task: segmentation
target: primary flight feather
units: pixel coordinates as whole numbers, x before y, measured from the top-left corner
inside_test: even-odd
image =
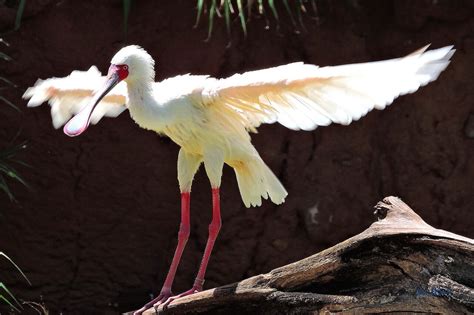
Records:
[[[255,132],[262,123],[279,123],[288,128],[296,130],[310,130],[333,123],[347,125],[365,115],[373,109],[384,109],[398,96],[414,92],[420,87],[436,79],[448,65],[455,49],[451,46],[427,51],[427,46],[405,57],[383,61],[328,67],[324,67],[298,62],[267,69],[237,74],[225,79],[218,79],[207,76],[183,75],[155,83],[154,60],[146,51],[136,45],[123,48],[113,57],[107,76],[102,76],[95,66],[86,71],[73,71],[68,77],[40,80],[25,92],[24,97],[29,98],[28,107],[37,106],[46,101],[50,103],[54,128],[58,128],[65,124],[64,131],[68,136],[77,136],[86,130],[90,123],[95,124],[103,117],[115,117],[127,109],[134,120],[140,127],[168,136],[181,147],[178,157],[178,180],[181,192],[181,222],[177,249],[160,295],[135,313],[139,314],[151,306],[166,305],[176,298],[202,290],[206,268],[216,238],[221,226],[219,190],[224,162],[235,170],[242,199],[247,207],[261,205],[262,197],[278,204],[284,202],[287,192],[278,179],[263,161],[251,143],[249,131]],[[209,236],[202,262],[192,289],[176,296],[171,294],[171,285],[189,233],[190,195],[192,180],[202,162],[211,183],[213,202],[213,218],[209,228]]]

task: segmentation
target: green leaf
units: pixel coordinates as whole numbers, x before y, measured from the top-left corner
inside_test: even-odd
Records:
[[[258,0],[258,10],[259,14],[263,15],[264,13],[264,11],[263,0]]]
[[[293,16],[293,14],[287,0],[283,0],[284,5],[288,14],[289,14],[291,20],[294,27],[296,28],[296,24],[295,20]]]
[[[1,77],[0,75],[0,81],[3,81],[13,87],[17,87],[17,85],[13,83],[13,82],[9,80],[4,77]]]
[[[237,5],[239,13],[238,13],[240,18],[242,29],[244,33],[244,37],[248,36],[247,35],[247,33],[246,22],[244,12],[241,0],[237,0]]]
[[[0,164],[0,171],[1,171],[7,176],[19,182],[25,186],[25,187],[30,188],[29,186],[18,173],[14,168],[6,164]]]
[[[0,58],[5,60],[6,61],[11,61],[12,59],[11,57],[6,54],[2,52],[0,52]]]
[[[231,35],[231,31],[230,14],[230,8],[229,1],[224,1],[224,14],[226,26],[227,31],[229,38]]]
[[[7,255],[3,252],[0,252],[0,256],[2,256],[12,264],[16,269],[23,277],[28,283],[31,287],[32,284],[23,272],[15,262]]]
[[[198,0],[197,5],[197,9],[198,11],[195,26],[194,24],[194,28],[197,28],[198,24],[199,24],[200,18],[202,14],[204,4],[204,0]]]
[[[247,15],[250,20],[252,8],[254,6],[255,0],[247,0]]]
[[[10,101],[5,98],[2,96],[0,96],[0,100],[1,100],[11,107],[19,112],[21,112],[19,108]]]
[[[26,149],[26,141],[19,144],[7,148],[0,151],[0,190],[3,190],[8,196],[11,201],[16,201],[12,193],[9,188],[4,176],[7,176],[19,182],[29,189],[32,189],[19,174],[10,164],[14,163],[25,166],[30,167],[29,165],[21,161],[14,159],[14,156],[20,151]]]
[[[19,3],[18,9],[17,9],[15,21],[14,30],[18,30],[20,28],[21,22],[21,21],[23,14],[26,2],[26,0],[20,0]]]
[[[213,29],[214,18],[216,13],[216,6],[217,8],[216,0],[212,0],[211,9],[210,7],[209,16],[209,21],[208,36],[206,40],[204,41],[209,41],[211,37]]]
[[[32,167],[31,165],[26,163],[22,161],[14,160],[16,161],[12,161],[19,165],[30,168]]]
[[[268,4],[276,20],[279,21],[279,18],[278,13],[275,6],[274,1],[275,0],[268,0]]]
[[[303,0],[298,0],[297,3],[297,10],[296,10],[299,23],[301,27],[305,32],[307,31],[305,26],[303,22],[302,12],[305,8],[303,2]]]
[[[20,311],[20,309],[16,308],[10,301],[1,294],[0,295],[0,300],[2,300],[17,312],[19,313]]]
[[[0,282],[0,289],[2,289],[8,294],[9,298],[11,298],[22,310],[23,308],[22,306],[14,296],[4,284],[5,283]],[[11,302],[10,304],[10,300],[4,297],[5,298],[3,300],[7,302],[10,306],[16,309],[17,309]],[[3,294],[0,294],[0,296],[2,296],[3,298]]]
[[[0,189],[4,191],[12,202],[16,200],[15,199],[8,186],[6,182],[5,181],[4,177],[1,174],[0,177]]]
[[[316,3],[316,1],[314,0],[309,1],[311,2],[311,6],[313,11],[313,15],[314,13],[317,17],[318,14],[318,11]]]
[[[1,43],[8,47],[11,45],[2,38],[0,38],[0,43]]]
[[[124,29],[124,33],[126,36],[128,29],[128,20],[131,7],[131,4],[132,0],[122,0],[123,6],[123,20],[124,26],[123,24]]]
[[[27,141],[26,141],[21,142],[21,143],[2,150],[1,152],[0,150],[0,161],[3,159],[8,159],[12,157],[20,151],[26,148],[27,146]]]

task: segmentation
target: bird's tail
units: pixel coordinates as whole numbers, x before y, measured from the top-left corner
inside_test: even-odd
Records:
[[[280,204],[284,202],[285,198],[288,194],[287,192],[279,180],[259,156],[254,158],[241,162],[237,165],[233,165],[236,175],[242,199],[246,207],[255,206],[260,206],[262,202],[261,198],[267,199],[269,196],[273,203]]]

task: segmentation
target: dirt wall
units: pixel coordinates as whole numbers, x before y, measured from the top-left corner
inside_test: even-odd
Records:
[[[249,23],[247,40],[243,39],[236,19],[230,48],[223,23],[219,21],[211,41],[205,43],[207,28],[204,23],[194,30],[195,1],[134,1],[130,14],[128,35],[124,40],[121,1],[45,1],[28,1],[21,29],[3,36],[11,47],[1,48],[15,59],[2,65],[1,73],[19,85],[18,89],[5,90],[3,95],[23,109],[21,114],[1,105],[0,145],[5,146],[20,129],[20,140],[29,140],[29,148],[19,157],[33,167],[19,169],[34,190],[30,191],[15,183],[10,184],[19,202],[12,204],[4,194],[0,194],[0,250],[10,255],[23,269],[33,283],[32,287],[25,286],[5,262],[0,263],[2,279],[20,298],[31,301],[43,301],[52,314],[114,314],[140,305],[160,289],[174,251],[179,223],[179,193],[176,177],[177,146],[171,141],[139,128],[125,112],[116,119],[105,119],[80,137],[71,139],[52,127],[48,107],[28,109],[20,95],[38,79],[66,75],[74,69],[85,70],[95,63],[104,73],[114,52],[127,44],[142,45],[157,61],[157,80],[182,73],[205,74],[223,77],[239,72],[299,61],[323,66],[399,57],[429,43],[435,48],[453,44],[457,50],[452,63],[438,80],[414,94],[401,97],[384,111],[375,111],[347,127],[334,125],[309,132],[295,132],[278,125],[264,125],[251,137],[260,154],[281,180],[289,192],[286,203],[278,207],[266,201],[261,208],[246,209],[241,202],[233,172],[227,167],[224,172],[222,191],[223,226],[209,266],[205,288],[232,282],[298,260],[361,231],[372,222],[371,206],[387,195],[397,195],[410,205],[431,225],[473,238],[474,179],[474,139],[468,137],[467,121],[474,113],[474,6],[472,1],[350,1],[340,2],[318,1],[318,19],[304,18],[307,31],[297,35],[287,18],[283,20],[280,30],[265,30],[265,19],[254,17]],[[191,287],[205,244],[211,212],[209,183],[201,169],[193,185],[191,236],[176,278],[174,292]],[[15,12],[6,2],[0,6],[0,29],[7,30],[13,23]]]

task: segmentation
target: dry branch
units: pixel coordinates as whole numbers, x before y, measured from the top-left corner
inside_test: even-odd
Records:
[[[379,218],[367,230],[330,248],[297,262],[273,270],[268,273],[252,277],[237,283],[227,285],[179,299],[170,304],[166,310],[149,310],[145,314],[236,314],[322,314],[336,313],[345,314],[399,312],[439,313],[448,314],[466,314],[474,312],[474,240],[432,227],[423,221],[414,211],[398,198],[388,197],[376,205],[375,215]]]

